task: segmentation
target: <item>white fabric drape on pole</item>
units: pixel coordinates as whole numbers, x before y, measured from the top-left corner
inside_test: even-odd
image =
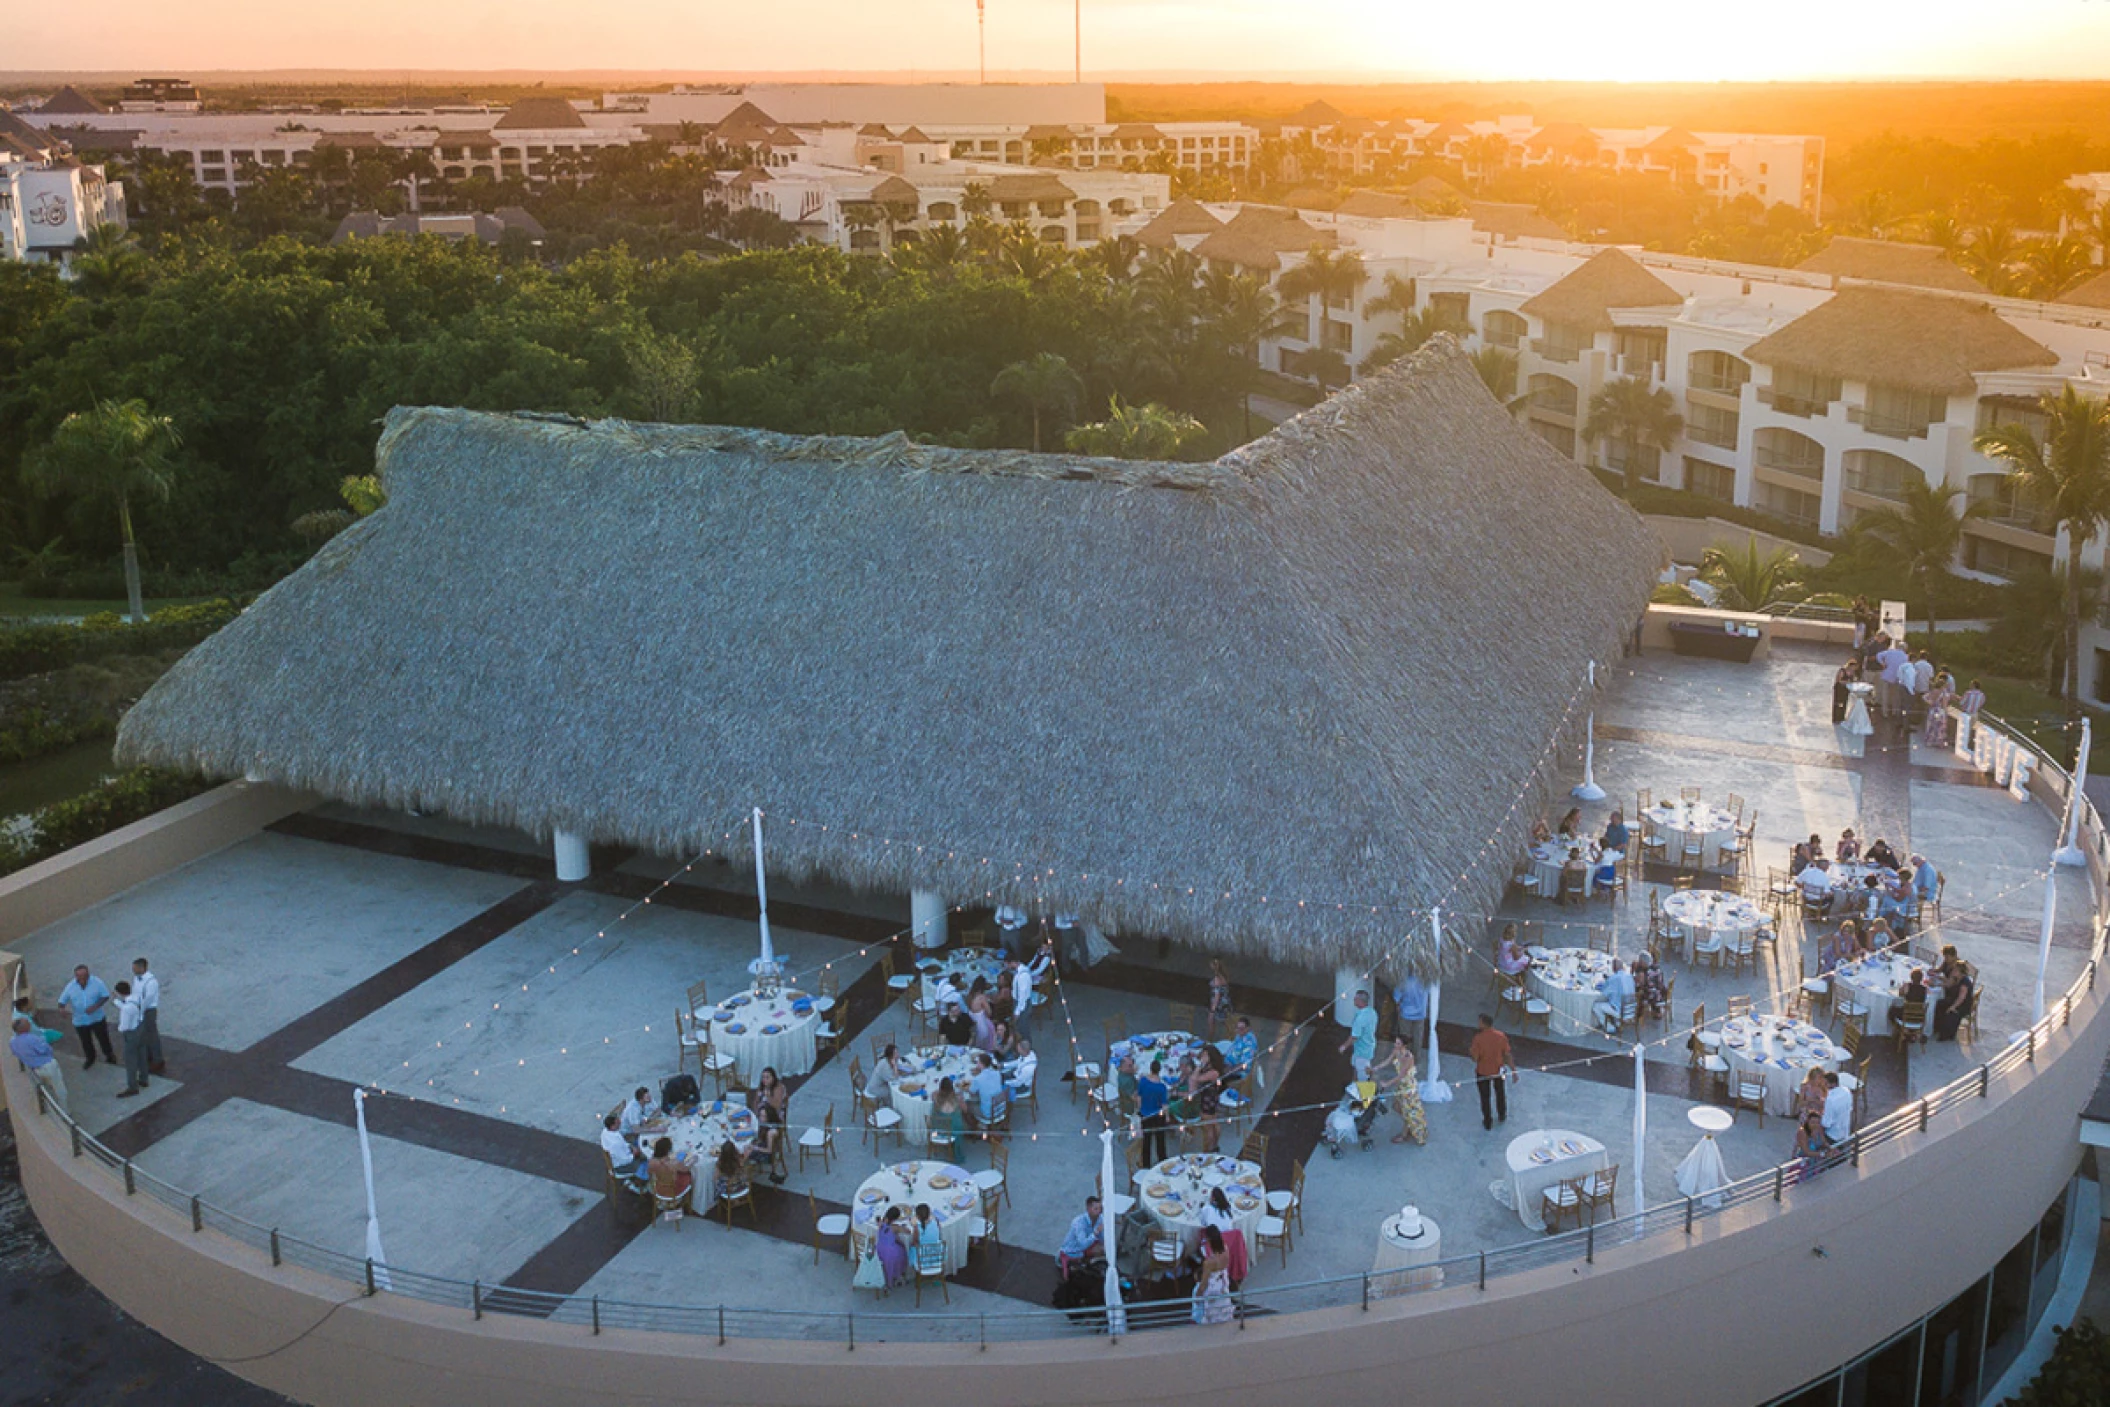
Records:
[[[1586,718],[1586,740],[1582,781],[1571,793],[1574,798],[1585,801],[1597,801],[1605,799],[1606,793],[1594,780],[1594,719],[1595,665],[1593,660],[1588,663],[1591,705]]]
[[[752,810],[753,843],[759,915],[760,939],[760,959],[762,964],[774,966],[775,960],[767,912],[766,879],[764,869],[764,854],[761,810],[757,807]]]
[[[2072,780],[2065,825],[2062,831],[2062,843],[2054,858],[2060,864],[2070,866],[2084,865],[2086,857],[2078,842],[2079,825],[2085,797],[2085,785],[2090,757],[2091,741],[2091,720],[2084,716],[2081,723],[2081,736]]]
[[[1117,1225],[1114,1209],[1117,1186],[1115,1181],[1114,1130],[1110,1127],[1102,1130],[1101,1198],[1102,1202],[1102,1243],[1108,1263],[1104,1293],[1109,1334],[1117,1336],[1126,1331],[1125,1314],[1120,1289]]]
[[[2057,892],[2057,868],[2055,864],[2046,877],[2045,890],[2033,1003],[2032,1025],[2042,1020],[2045,1010],[2047,968],[2055,920]]]
[[[1454,1095],[1440,1073],[1440,1053],[1437,1029],[1440,1014],[1441,984],[1439,980],[1429,984],[1427,991],[1427,1010],[1428,1030],[1424,1078],[1420,1091],[1424,1104],[1451,1102]],[[1438,907],[1431,912],[1432,931],[1439,960],[1444,944]]]
[[[379,1227],[371,1146],[364,1114],[365,1089],[354,1089],[355,1117],[360,1148],[367,1206],[366,1256],[373,1264],[374,1285],[385,1290],[393,1287],[386,1270],[386,1260]]]
[[[1634,1210],[1637,1215],[1645,1210],[1644,1172],[1647,1114],[1644,1045],[1637,1043],[1632,1049],[1634,1060],[1636,1098],[1633,1129],[1634,1149],[1632,1186]],[[1636,1234],[1642,1229],[1637,1223]]]

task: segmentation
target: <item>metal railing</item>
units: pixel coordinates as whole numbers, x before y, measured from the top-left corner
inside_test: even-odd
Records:
[[[66,1129],[73,1158],[90,1160],[122,1183],[127,1196],[143,1197],[188,1220],[192,1234],[219,1233],[254,1249],[274,1267],[291,1265],[319,1274],[369,1295],[396,1294],[467,1312],[477,1319],[502,1313],[600,1333],[620,1329],[679,1333],[715,1339],[793,1339],[844,1344],[907,1343],[966,1345],[1109,1335],[1106,1309],[1026,1309],[1002,1313],[779,1310],[745,1305],[669,1305],[528,1290],[431,1275],[320,1246],[225,1210],[142,1169],[87,1134],[35,1084],[37,1109]],[[2033,1064],[2094,992],[2110,932],[2099,912],[2086,967],[2062,995],[2048,1002],[2044,1016],[1963,1076],[1864,1125],[1820,1165],[1786,1162],[1699,1197],[1685,1197],[1565,1232],[1398,1270],[1369,1271],[1234,1292],[1237,1328],[1253,1316],[1358,1308],[1366,1312],[1384,1300],[1443,1290],[1485,1290],[1493,1280],[1565,1265],[1592,1264],[1598,1251],[1672,1234],[1689,1237],[1726,1212],[1769,1202],[1786,1212],[1806,1184],[1840,1167],[1858,1167],[1869,1152],[1899,1140],[1930,1135],[1935,1121],[1989,1099],[1993,1082]],[[1191,1323],[1190,1300],[1132,1304],[1118,1311],[1112,1334],[1175,1329]],[[2081,837],[2098,870],[2110,864],[2110,837],[2084,796]],[[2063,797],[2072,780],[2049,756],[2018,735],[2015,744],[2036,754],[2040,771]]]

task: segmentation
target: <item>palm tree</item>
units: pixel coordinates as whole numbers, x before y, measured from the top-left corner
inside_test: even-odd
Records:
[[[1668,389],[1651,389],[1646,381],[1625,376],[1608,383],[1591,398],[1583,435],[1590,441],[1608,440],[1621,444],[1624,454],[1623,470],[1626,493],[1631,500],[1640,486],[1640,452],[1646,448],[1662,453],[1673,447],[1684,427]]]
[[[1995,294],[2008,293],[2013,281],[2012,266],[2020,252],[2013,228],[2002,222],[1993,222],[1976,228],[1961,252],[1960,260],[1964,267]]]
[[[1936,246],[1953,257],[1964,244],[1964,230],[1959,221],[1947,211],[1928,211],[1916,217],[1914,234],[1919,242]]]
[[[167,500],[172,486],[173,468],[169,456],[181,443],[170,419],[153,414],[143,400],[133,399],[120,402],[99,401],[92,410],[67,415],[42,450],[23,461],[23,476],[31,487],[43,493],[70,492],[86,497],[113,499],[118,512],[129,610],[134,625],[145,621],[131,506],[134,494]]]
[[[1136,264],[1142,252],[1142,247],[1132,235],[1122,234],[1102,239],[1082,256],[1080,262],[1100,272],[1110,282],[1123,283],[1133,276]]]
[[[72,266],[78,290],[92,299],[103,301],[142,290],[148,281],[151,267],[136,238],[127,230],[113,224],[105,224],[95,228],[78,243]]]
[[[1286,270],[1278,280],[1278,287],[1283,297],[1291,299],[1316,298],[1324,305],[1349,302],[1368,278],[1361,254],[1352,250],[1335,251],[1316,244],[1305,256],[1302,262]]]
[[[1517,352],[1497,346],[1484,346],[1471,354],[1475,370],[1488,390],[1514,415],[1530,401],[1528,394],[1518,395],[1518,384],[1520,364]]]
[[[1225,353],[1227,372],[1240,400],[1245,438],[1251,440],[1250,396],[1259,376],[1259,343],[1282,329],[1284,315],[1281,303],[1265,279],[1251,275],[1232,275],[1219,279],[1212,276],[1204,280],[1204,298],[1209,308],[1206,317],[1208,334]]]
[[[1494,172],[1504,164],[1509,150],[1509,141],[1497,133],[1474,135],[1465,144],[1462,152],[1464,169],[1480,192],[1484,194]]]
[[[1052,352],[1041,352],[1028,359],[1012,363],[999,372],[991,386],[992,397],[1022,400],[1029,409],[1032,421],[1032,448],[1037,454],[1042,448],[1042,414],[1050,411],[1073,412],[1083,393],[1083,383],[1066,359]]]
[[[1707,547],[1701,558],[1701,577],[1718,591],[1721,603],[1726,609],[1755,611],[1776,600],[1803,579],[1802,559],[1792,549],[1780,547],[1762,555],[1754,536],[1749,536],[1742,552],[1719,545]]]
[[[1139,407],[1125,404],[1118,395],[1111,399],[1108,420],[1073,427],[1065,436],[1065,447],[1076,453],[1131,459],[1170,459],[1206,434],[1206,428],[1192,417],[1154,402]]]
[[[967,252],[967,238],[956,225],[938,224],[929,229],[913,247],[915,261],[920,267],[935,272],[953,269],[963,260]]]
[[[370,515],[386,504],[387,494],[377,474],[344,477],[338,490],[345,507],[315,510],[295,518],[291,525],[293,531],[315,543],[327,538],[358,520]]]
[[[987,184],[977,181],[969,181],[964,185],[960,205],[963,212],[970,219],[977,216],[988,217],[993,208],[994,201]]]
[[[2069,385],[2058,394],[2041,397],[2039,405],[2047,419],[2045,438],[2041,442],[2023,426],[2003,423],[1977,435],[1973,443],[1980,454],[2007,464],[2018,495],[2040,505],[2056,531],[2066,532],[2069,559],[2076,562],[2084,546],[2110,521],[2110,400],[2085,396]],[[2069,571],[2065,621],[2064,664],[2061,690],[2070,720],[2079,718],[2079,634],[2082,611],[2079,573]]]
[[[841,208],[842,223],[851,231],[850,248],[856,250],[862,248],[858,238],[859,234],[872,231],[882,223],[884,216],[879,207],[867,201],[858,201],[844,204]]]
[[[1368,371],[1387,365],[1417,350],[1441,332],[1461,336],[1471,334],[1471,327],[1453,311],[1433,307],[1412,313],[1405,318],[1400,332],[1382,334],[1377,340],[1370,355],[1365,359],[1364,369]]]
[[[1990,508],[1985,502],[1967,502],[1960,512],[1954,502],[1964,492],[1960,488],[1937,487],[1916,476],[1905,480],[1901,507],[1885,509],[1857,518],[1852,529],[1883,544],[1899,557],[1925,597],[1930,636],[1938,631],[1933,585],[1936,577],[1947,571],[1960,546],[1964,523],[1989,516]]]
[[[2028,296],[2043,301],[2051,301],[2095,272],[2087,243],[2075,238],[2053,238],[2034,241],[2023,250],[2024,288]]]
[[[2077,580],[2072,580],[2068,565],[2027,569],[2014,577],[2002,595],[2002,608],[1996,625],[1999,638],[2017,647],[2028,649],[2041,666],[2043,687],[2050,693],[2059,693],[2065,668],[2064,619],[2072,594],[2078,594],[2084,618],[2094,618],[2101,604],[2105,578],[2101,571],[2083,566]]]

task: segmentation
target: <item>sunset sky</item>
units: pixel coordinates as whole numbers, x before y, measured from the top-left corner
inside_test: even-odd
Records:
[[[2110,78],[2110,0],[1770,0],[1762,6],[1673,0],[1605,0],[1593,6],[1542,0],[1437,5],[1421,0],[1084,0],[1084,64],[1087,74],[1178,73],[1262,76],[1703,80],[1940,76]],[[562,0],[327,0],[302,6],[262,0],[70,0],[70,4],[18,6],[0,69],[184,70],[269,68],[635,70],[723,73],[798,70],[972,73],[977,52],[974,0],[636,0],[614,5]],[[988,59],[992,71],[1067,70],[1071,60],[1070,0],[988,0]]]

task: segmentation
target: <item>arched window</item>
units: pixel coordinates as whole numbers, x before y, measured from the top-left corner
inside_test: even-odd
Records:
[[[1066,244],[1068,239],[1067,231],[1063,226],[1052,224],[1044,227],[1040,232],[1040,238],[1045,242],[1056,244]]]
[[[1529,383],[1530,409],[1535,413],[1541,411],[1570,416],[1576,413],[1578,402],[1578,391],[1575,385],[1561,377],[1545,373],[1538,373],[1531,376]]]
[[[1819,442],[1797,432],[1777,427],[1767,427],[1759,430],[1755,437],[1755,461],[1758,467],[1779,471],[1821,482],[1823,476],[1825,451]]]
[[[1874,450],[1856,450],[1844,454],[1845,486],[1849,489],[1894,502],[1903,502],[1907,483],[1925,482],[1925,475],[1918,466],[1896,455]]]
[[[1518,347],[1527,334],[1528,322],[1523,316],[1508,310],[1496,309],[1488,312],[1483,321],[1483,338],[1490,345],[1513,349]]]
[[[950,223],[958,218],[958,206],[951,202],[933,202],[927,209],[927,220],[933,223]]]

